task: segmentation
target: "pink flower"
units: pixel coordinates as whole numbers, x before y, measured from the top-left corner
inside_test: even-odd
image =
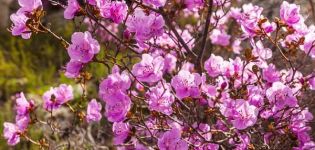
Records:
[[[164,70],[168,72],[169,73],[171,73],[174,69],[175,71],[177,59],[174,55],[168,53],[168,54],[165,55],[164,62]]]
[[[87,0],[90,5],[96,5],[98,3],[96,2],[100,0],[98,0]]]
[[[228,46],[230,44],[230,40],[231,36],[229,35],[224,31],[218,29],[214,29],[211,34],[210,37],[212,45],[213,44],[223,46]]]
[[[184,0],[184,4],[186,5],[187,9],[193,11],[197,11],[195,10],[203,6],[204,2],[203,0]]]
[[[142,9],[137,8],[132,16],[129,16],[126,22],[127,30],[135,33],[136,40],[139,42],[142,42],[148,40],[153,37],[156,36],[160,36],[162,35],[164,30],[163,28],[165,23],[163,18],[161,15],[157,15],[153,13],[150,13],[150,15],[146,15],[142,10]]]
[[[118,1],[109,2],[105,1],[103,5],[100,8],[100,12],[102,16],[102,17],[106,18],[110,18],[113,22],[117,23],[121,23],[126,16],[127,14],[128,8],[126,4],[126,3]]]
[[[310,87],[311,90],[315,90],[315,77],[312,77],[314,78],[309,79],[309,83]]]
[[[235,109],[236,112],[235,113],[233,116],[233,120],[231,121],[234,127],[240,130],[242,130],[248,127],[252,126],[256,123],[258,112],[258,108],[254,106],[249,104],[247,101],[240,99],[238,100],[236,100]]]
[[[72,99],[73,99],[73,91],[72,86],[64,84],[62,84],[58,87],[52,88],[48,91],[44,93],[43,97],[44,101],[44,107],[47,111],[51,111],[55,109],[58,109],[62,105]]]
[[[165,5],[166,1],[167,0],[144,0],[143,2],[148,5],[152,5],[156,7],[161,7]]]
[[[147,92],[148,98],[149,109],[152,111],[157,111],[163,113],[167,115],[171,115],[173,111],[171,106],[175,100],[174,96],[170,91],[170,85],[166,83],[163,83],[163,84],[159,82],[157,86],[150,88],[150,91]]]
[[[15,145],[20,142],[20,131],[17,125],[12,123],[4,122],[4,126],[3,133],[4,138],[6,139],[8,144],[13,146],[14,145]]]
[[[128,138],[129,134],[129,125],[128,123],[120,122],[114,122],[112,129],[112,130],[114,134],[114,145],[119,145],[125,143],[125,140]]]
[[[35,101],[30,100],[32,101],[27,101],[27,99],[25,97],[23,92],[22,91],[19,95],[19,96],[16,100],[16,107],[17,115],[22,116],[27,116],[34,107],[35,107],[34,102]]]
[[[128,75],[125,71],[120,74],[119,72],[119,68],[116,66],[114,66],[112,72],[107,78],[102,81],[101,82],[99,86],[99,96],[102,100],[106,102],[114,96],[112,95],[116,95],[116,93],[122,93],[126,94],[126,91],[130,88],[131,84],[131,81]]]
[[[189,71],[185,70],[181,70],[177,75],[172,78],[171,83],[172,87],[175,89],[177,97],[181,99],[187,97],[196,97],[200,96],[199,85],[200,85],[202,81],[201,76],[197,73],[190,73]]]
[[[263,79],[271,83],[275,82],[280,80],[280,73],[276,70],[275,65],[271,64],[269,64],[268,68],[263,69]]]
[[[110,122],[119,122],[124,120],[127,114],[130,109],[131,105],[131,101],[129,97],[123,93],[117,93],[110,98],[106,103],[105,111],[105,115]]]
[[[88,104],[87,111],[86,119],[88,123],[95,121],[96,122],[100,121],[102,116],[100,112],[102,108],[102,106],[98,101],[97,103],[96,99],[92,99]]]
[[[72,60],[77,61],[82,63],[86,63],[92,60],[95,54],[97,54],[100,50],[100,46],[97,40],[93,39],[91,34],[87,31],[85,32],[76,32],[72,34],[72,36],[71,40],[72,44],[68,47],[68,53],[71,59]]]
[[[64,18],[67,19],[73,19],[76,14],[80,9],[80,6],[78,2],[76,1],[78,0],[68,0],[68,4],[64,12]]]
[[[69,60],[71,61],[67,63],[66,68],[65,76],[69,78],[75,78],[79,76],[80,75],[80,71],[83,67],[83,63],[77,61],[71,60]]]
[[[209,76],[214,77],[216,77],[221,74],[223,69],[223,65],[224,59],[220,56],[216,56],[213,54],[211,54],[210,58],[207,60],[206,61],[204,65],[205,65],[204,67],[207,72]]]
[[[283,108],[287,106],[292,107],[296,105],[297,105],[297,100],[294,96],[292,90],[281,82],[274,82],[271,87],[266,90],[266,97],[268,98],[269,102],[275,105],[273,109],[276,110],[282,109]]]
[[[18,2],[21,7],[18,11],[18,13],[30,13],[39,8],[42,7],[42,3],[41,0],[18,0]]]
[[[289,25],[293,25],[299,22],[301,17],[300,13],[299,15],[300,7],[295,4],[290,4],[286,1],[283,1],[283,2],[280,9],[280,16],[283,21]]]
[[[252,50],[253,55],[260,58],[265,60],[266,59],[270,59],[272,56],[272,52],[270,48],[265,48],[262,42],[260,40],[255,43],[251,42],[251,43],[253,47],[253,52]]]
[[[165,132],[158,140],[158,148],[161,150],[188,150],[188,145],[185,141],[181,139],[181,132],[178,128],[174,128],[169,131]]]
[[[24,14],[20,13],[15,13],[11,15],[10,18],[13,23],[13,24],[10,29],[12,33],[13,36],[22,36],[23,39],[29,39],[31,36],[31,30],[27,27],[26,23],[29,18],[27,18]]]
[[[133,66],[132,71],[132,72],[136,78],[140,81],[146,82],[150,83],[159,81],[162,78],[163,74],[164,64],[164,60],[162,56],[160,56],[153,58],[151,55],[147,54],[143,54],[142,56],[142,60],[138,63]]]
[[[315,37],[314,39],[315,35],[315,32],[313,31],[309,32],[309,33],[305,35],[304,46],[303,44],[302,49],[306,54],[310,53],[309,54],[314,60],[315,56]]]

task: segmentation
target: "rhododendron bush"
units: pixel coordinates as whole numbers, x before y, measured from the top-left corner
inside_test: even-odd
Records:
[[[86,28],[77,28],[69,40],[56,33],[42,21],[47,14],[40,0],[18,0],[20,7],[11,17],[12,25],[9,29],[13,36],[20,36],[26,40],[38,34],[49,34],[63,45],[69,56],[69,61],[61,67],[65,76],[75,81],[82,91],[79,99],[75,99],[73,86],[62,83],[58,86],[52,87],[42,95],[40,104],[29,98],[27,93],[22,92],[17,96],[15,105],[16,117],[14,122],[4,122],[3,135],[9,145],[16,145],[23,139],[44,149],[54,149],[54,142],[45,138],[36,139],[30,136],[27,131],[37,125],[53,132],[57,140],[62,134],[62,130],[54,115],[58,109],[67,108],[74,121],[73,128],[86,128],[86,124],[98,124],[102,126],[111,126],[112,132],[107,132],[111,137],[112,143],[118,149],[131,149],[142,150],[146,149],[179,150],[195,149],[201,150],[236,149],[287,149],[306,150],[315,149],[311,133],[310,123],[314,118],[308,107],[312,102],[307,94],[315,89],[315,72],[303,70],[307,60],[315,59],[315,26],[305,24],[306,17],[301,14],[301,7],[293,3],[283,1],[279,9],[278,17],[268,18],[264,14],[264,8],[250,3],[243,4],[241,0],[128,0],[124,1],[96,0],[69,0],[65,3],[49,0],[52,4],[64,8],[64,19],[71,21],[81,19]],[[98,88],[91,88],[87,85],[94,76],[87,68],[96,64],[103,64],[110,72],[99,79]],[[92,140],[88,144],[96,148],[103,143]],[[43,118],[36,114],[40,110],[46,112],[49,117]],[[87,90],[98,92],[98,96],[90,94]]]

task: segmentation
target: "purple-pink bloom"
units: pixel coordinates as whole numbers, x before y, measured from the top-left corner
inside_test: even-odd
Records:
[[[169,73],[171,73],[176,67],[177,58],[173,55],[168,53],[168,54],[165,55],[164,62],[164,70],[168,72]]]
[[[80,9],[80,6],[78,2],[76,1],[78,0],[68,0],[68,4],[64,12],[64,18],[67,19],[73,19],[76,14]]]
[[[300,8],[300,6],[298,6],[295,4],[289,4],[287,1],[283,1],[283,2],[280,9],[280,17],[283,21],[289,25],[293,25],[299,22],[301,17],[303,17],[299,14]]]
[[[230,40],[231,36],[226,33],[225,31],[217,29],[214,29],[210,35],[211,43],[217,45],[224,46],[228,46],[230,44]]]
[[[124,120],[127,114],[130,109],[131,105],[131,101],[129,97],[125,94],[121,92],[117,92],[116,94],[111,97],[111,98],[106,101],[105,114],[105,115],[110,122],[119,122]]]
[[[296,105],[297,105],[297,101],[296,97],[294,97],[292,90],[292,89],[285,85],[281,82],[277,81],[279,82],[274,82],[271,87],[266,90],[266,97],[268,98],[269,102],[275,105],[273,109],[276,110],[282,109],[283,108],[287,106],[292,107]]]
[[[269,64],[269,66],[267,68],[263,69],[263,79],[267,81],[268,82],[272,83],[280,80],[280,73],[276,70],[275,65],[271,64]]]
[[[20,132],[21,132],[16,124],[11,123],[7,122],[4,122],[4,126],[3,133],[4,138],[6,139],[8,144],[13,146],[14,145],[15,145],[20,142]]]
[[[156,7],[161,7],[165,5],[166,1],[167,0],[143,0],[144,3],[148,5],[152,5]]]
[[[222,73],[223,68],[224,64],[223,66],[224,59],[220,56],[216,56],[213,54],[212,53],[209,59],[205,61],[204,67],[207,72],[209,76],[214,77],[216,77]]]
[[[171,93],[170,88],[171,88],[169,84],[159,82],[157,86],[150,88],[150,91],[147,92],[149,108],[152,111],[157,111],[167,115],[171,115],[173,111],[171,106],[175,100],[175,98],[173,94]]]
[[[125,2],[115,1],[112,2],[108,1],[104,1],[103,5],[99,5],[101,6],[99,7],[101,16],[105,18],[110,18],[113,22],[117,23],[121,23],[127,15],[128,7]]]
[[[172,78],[171,83],[172,87],[175,89],[177,97],[181,99],[187,97],[196,97],[200,96],[199,85],[200,85],[202,81],[201,76],[197,73],[190,73],[189,71],[185,70],[181,70],[177,75]]]
[[[252,46],[253,46],[253,50],[252,51],[253,55],[260,58],[266,60],[264,59],[268,59],[272,57],[272,52],[270,48],[265,48],[262,42],[260,40],[255,43],[251,42]]]
[[[80,74],[80,72],[83,67],[83,63],[82,63],[78,61],[70,60],[67,64],[65,70],[66,68],[65,76],[69,78],[75,78],[79,76]]]
[[[26,17],[25,14],[19,13],[15,13],[11,15],[10,18],[13,24],[10,29],[12,33],[13,36],[20,36],[24,39],[29,39],[31,36],[31,30],[27,27],[26,23],[29,18]]]
[[[126,94],[126,91],[130,88],[131,84],[131,81],[126,71],[125,71],[121,73],[120,74],[118,66],[114,66],[112,70],[112,74],[109,75],[106,79],[102,80],[99,86],[99,96],[102,100],[106,102],[114,96],[112,95],[116,95],[116,93],[122,93]]]
[[[132,72],[137,79],[137,80],[150,83],[159,81],[162,77],[163,76],[164,62],[164,58],[161,56],[159,56],[155,57],[155,58],[148,54],[143,54],[142,56],[142,60],[138,63],[133,66],[132,71]]]
[[[185,141],[181,139],[181,130],[177,128],[174,128],[169,131],[165,132],[158,140],[158,148],[161,150],[188,150],[188,145]]]
[[[31,101],[27,101],[27,99],[25,97],[23,92],[22,91],[19,95],[19,96],[16,100],[16,109],[17,115],[22,116],[27,116],[30,112],[35,106],[34,101],[30,100]]]
[[[96,99],[92,99],[88,104],[87,111],[86,119],[88,123],[95,121],[96,122],[100,121],[102,116],[100,112],[102,108],[102,106],[98,101],[97,103]]]
[[[113,125],[112,130],[114,134],[114,145],[118,145],[123,144],[128,137],[129,135],[129,125],[128,123],[120,122],[114,122]]]
[[[131,32],[135,33],[136,40],[139,42],[142,42],[148,40],[153,37],[156,36],[160,36],[162,35],[164,30],[163,28],[165,23],[163,18],[161,15],[157,15],[153,13],[151,13],[148,15],[145,14],[142,9],[136,8],[132,16],[129,16],[126,22],[127,30]]]
[[[68,47],[68,53],[70,57],[72,60],[84,63],[86,63],[92,60],[95,54],[97,54],[100,50],[100,46],[97,40],[94,39],[90,33],[91,32],[85,31],[87,32],[76,32],[72,34],[72,36],[71,40],[72,44]]]
[[[184,0],[184,5],[185,3],[186,8],[192,11],[197,11],[195,10],[203,6],[204,2],[203,0]]]
[[[41,0],[18,0],[18,2],[21,7],[18,11],[18,13],[26,13],[24,14],[30,13],[39,8],[40,7],[42,7],[42,3]]]
[[[73,99],[73,90],[71,85],[62,84],[58,87],[51,87],[51,89],[50,90],[45,92],[43,96],[44,102],[44,107],[47,111],[51,111],[55,109],[58,109],[63,104],[67,102],[72,99]]]
[[[235,105],[235,113],[233,114],[232,121],[231,121],[234,127],[240,130],[242,130],[248,127],[252,126],[256,123],[258,112],[258,108],[254,106],[249,104],[248,101],[246,101],[242,99],[237,99]]]

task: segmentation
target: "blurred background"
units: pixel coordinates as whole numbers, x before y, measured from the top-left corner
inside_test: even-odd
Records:
[[[27,40],[12,36],[8,29],[11,23],[9,19],[10,14],[18,9],[17,0],[0,0],[0,130],[2,135],[3,126],[2,125],[4,121],[14,121],[14,113],[13,108],[15,95],[19,92],[23,91],[29,97],[37,101],[41,100],[41,94],[52,86],[56,86],[61,83],[75,84],[74,80],[70,80],[63,76],[62,70],[69,58],[63,46],[56,40],[45,34],[33,34],[31,39]],[[75,22],[63,20],[63,10],[56,6],[51,5],[48,0],[43,0],[44,10],[48,12],[43,21],[48,26],[58,34],[69,40],[71,35],[75,31],[82,31],[86,28],[81,26],[78,27]],[[279,7],[282,1],[283,0],[245,0],[241,3],[246,3],[251,2],[264,7],[265,16],[269,18],[279,15]],[[303,16],[307,17],[308,25],[314,23],[315,17],[314,9],[311,4],[315,2],[311,0],[287,0],[290,2],[294,2],[301,5],[301,9]],[[0,150],[13,149],[38,149],[30,144],[26,142],[21,142],[16,148],[8,147],[5,141],[1,135],[0,140]],[[102,66],[95,65],[90,69],[95,78],[95,79],[100,79],[107,74],[107,70]],[[43,136],[41,131],[32,129],[29,132],[34,139],[38,139]],[[312,61],[310,61],[306,68],[305,72],[309,73],[309,72],[314,70],[314,65]],[[91,82],[92,86],[96,88],[89,93],[96,96],[97,88],[97,80]],[[64,4],[66,0],[60,0]]]

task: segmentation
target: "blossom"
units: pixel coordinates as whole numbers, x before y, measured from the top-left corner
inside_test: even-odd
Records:
[[[171,54],[166,54],[164,60],[164,70],[168,72],[169,73],[171,73],[176,67],[177,58],[173,55]]]
[[[18,11],[18,13],[31,13],[35,10],[41,7],[42,7],[42,3],[41,0],[18,0],[18,2],[21,7]]]
[[[27,99],[25,97],[23,92],[22,91],[19,95],[19,96],[16,100],[16,109],[17,115],[22,116],[28,115],[31,110],[35,107],[34,102],[35,101],[30,100],[32,101],[27,101]]]
[[[105,115],[110,122],[116,122],[123,121],[125,118],[131,106],[131,101],[129,97],[123,93],[117,93],[110,98],[106,103],[105,111]]]
[[[223,65],[222,65],[224,61],[222,57],[220,56],[216,56],[213,54],[212,53],[209,59],[205,61],[204,67],[207,72],[211,77],[215,77],[221,74],[223,69]]]
[[[83,63],[82,63],[78,61],[71,60],[67,63],[66,68],[65,76],[69,78],[75,78],[79,76],[80,75],[80,71],[83,67]]]
[[[44,108],[49,111],[51,111],[58,108],[63,104],[67,102],[72,99],[73,99],[73,91],[72,86],[64,84],[62,84],[58,87],[53,87],[48,91],[45,92],[43,96],[44,102]]]
[[[163,113],[167,115],[173,114],[172,113],[173,111],[171,106],[175,99],[170,90],[170,85],[168,84],[159,82],[157,86],[150,88],[150,90],[151,91],[147,92],[148,98],[149,109],[152,111],[153,110]]]
[[[108,2],[110,1],[105,1],[100,7],[100,13],[102,17],[106,18],[110,18],[113,22],[117,23],[121,23],[123,20],[127,15],[128,8],[126,4],[126,3],[118,1]]]
[[[231,37],[230,35],[229,35],[224,31],[218,29],[214,29],[211,34],[210,37],[212,45],[213,44],[223,46],[228,46],[230,43],[230,41],[229,41]]]
[[[4,125],[3,134],[4,138],[6,139],[8,144],[11,145],[15,145],[20,142],[20,131],[17,125],[12,123],[5,122],[3,125]]]
[[[114,134],[114,144],[116,145],[123,144],[126,139],[128,138],[129,134],[129,125],[128,123],[120,122],[114,122],[112,129],[112,130]]]
[[[189,71],[185,70],[181,70],[177,75],[172,78],[171,83],[172,87],[175,89],[177,97],[181,99],[187,97],[196,97],[200,96],[199,85],[200,85],[202,81],[201,76],[197,73],[190,73]]]
[[[165,132],[158,140],[158,148],[161,150],[188,150],[188,145],[185,141],[181,139],[181,132],[178,128],[174,128],[169,131]]]
[[[167,0],[144,0],[143,2],[148,5],[152,5],[157,7],[161,7],[165,5],[166,1]]]
[[[275,82],[280,80],[280,73],[276,70],[275,65],[271,64],[269,64],[268,68],[263,69],[263,79],[271,83]]]
[[[231,121],[234,127],[240,130],[242,130],[250,126],[252,126],[256,123],[258,112],[258,108],[254,106],[249,104],[247,101],[240,99],[238,100],[236,100],[235,109],[236,111],[234,115],[233,113],[233,120]]]
[[[275,104],[274,109],[277,110],[281,109],[287,106],[292,107],[296,105],[297,104],[297,100],[294,96],[292,90],[281,82],[277,81],[279,82],[274,82],[271,87],[266,90],[266,96],[271,103]]]
[[[203,6],[204,1],[202,0],[184,0],[184,4],[185,4],[187,9],[193,11],[197,10],[196,9],[201,7],[202,6]]]
[[[138,42],[142,42],[148,40],[153,37],[156,36],[161,36],[164,30],[163,28],[165,23],[163,17],[160,15],[156,15],[153,13],[148,14],[150,15],[146,15],[141,9],[137,8],[132,16],[129,16],[126,22],[127,30],[130,32],[134,32],[135,34],[136,39]]]
[[[315,90],[315,77],[312,77],[314,78],[309,79],[309,83],[310,87],[311,90]]]
[[[100,121],[102,116],[100,112],[102,108],[102,106],[98,101],[97,103],[96,99],[92,99],[88,104],[87,111],[86,119],[88,123],[95,121],[98,122],[96,121]]]
[[[132,72],[136,78],[140,81],[152,83],[150,82],[156,82],[158,81],[162,78],[163,74],[164,64],[164,60],[162,56],[160,56],[153,58],[151,55],[147,54],[143,54],[142,56],[142,60],[138,63],[133,66],[132,71]]]
[[[293,25],[299,22],[300,20],[301,16],[300,13],[299,15],[300,7],[295,4],[290,4],[286,1],[283,1],[281,5],[280,12],[280,17],[283,21],[289,25]]]
[[[72,60],[84,63],[86,63],[92,60],[95,54],[97,54],[100,50],[100,46],[97,40],[93,39],[91,34],[87,31],[85,32],[76,32],[72,34],[71,40],[72,44],[68,47],[68,53],[70,57]]]
[[[27,27],[26,23],[29,18],[27,18],[24,14],[20,13],[15,13],[11,15],[10,18],[13,23],[13,24],[10,29],[13,36],[20,36],[24,39],[29,39],[31,36],[31,30]]]
[[[119,68],[116,66],[114,66],[112,72],[106,79],[102,80],[99,86],[99,94],[100,98],[106,102],[107,100],[112,98],[116,93],[123,93],[125,94],[127,89],[129,89],[131,85],[131,81],[127,73],[128,72],[122,72],[120,75],[119,71]]]
[[[64,18],[67,19],[73,19],[76,14],[80,9],[80,6],[78,2],[76,1],[78,0],[68,0],[68,4],[64,12]]]
[[[253,52],[252,50],[253,55],[260,58],[266,60],[264,59],[268,59],[272,57],[272,53],[271,49],[267,48],[264,47],[262,42],[260,40],[255,43],[256,44],[251,43],[253,47]]]

